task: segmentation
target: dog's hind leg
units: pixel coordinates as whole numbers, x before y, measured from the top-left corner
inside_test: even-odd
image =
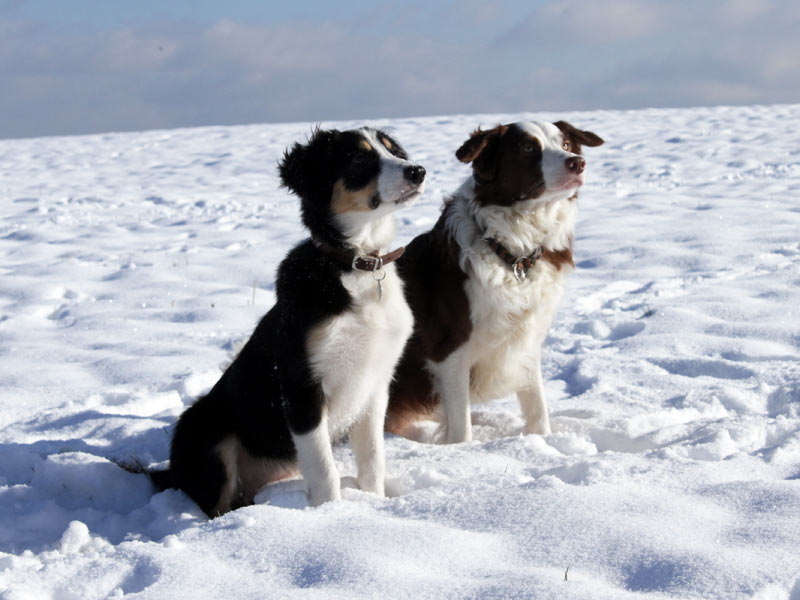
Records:
[[[188,494],[210,518],[216,517],[234,508],[237,494],[237,456],[239,448],[238,440],[232,435],[224,435],[212,430],[215,423],[212,412],[208,410],[208,400],[202,399],[185,411],[176,427],[172,443],[169,472],[172,485]]]
[[[171,463],[173,485],[188,494],[210,518],[219,516],[237,507],[237,480],[235,450],[234,443],[226,440],[211,449],[193,456],[186,461],[176,459],[174,454]]]
[[[215,517],[235,508],[238,508],[242,503],[238,494],[239,484],[238,459],[240,448],[239,443],[235,436],[230,436],[217,445],[215,449],[224,471],[224,480],[219,490],[219,496],[216,504],[213,510]]]

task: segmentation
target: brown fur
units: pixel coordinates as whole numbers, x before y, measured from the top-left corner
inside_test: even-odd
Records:
[[[501,124],[492,129],[484,131],[479,128],[474,131],[469,138],[456,152],[456,156],[459,161],[466,163],[473,162],[473,171],[477,181],[491,181],[495,178],[496,156],[497,141],[503,137],[508,128]]]
[[[502,125],[488,131],[476,130],[456,153],[457,158],[463,162],[472,162],[475,177],[479,184],[476,193],[476,200],[482,205],[493,205],[509,206],[518,200],[520,193],[524,193],[528,198],[538,197],[544,190],[544,177],[541,169],[542,147],[538,140],[516,126]]]
[[[443,213],[432,230],[415,238],[408,246],[405,254],[398,263],[400,273],[406,284],[406,296],[415,318],[415,328],[396,371],[391,390],[385,429],[402,435],[410,423],[433,412],[440,402],[427,366],[428,361],[441,362],[468,340],[472,332],[469,303],[464,286],[467,276],[459,267],[459,248],[445,231],[445,222],[452,205],[446,204]],[[544,176],[541,169],[542,144],[519,127],[512,125],[499,125],[489,130],[476,129],[457,151],[455,156],[462,162],[471,163],[476,184],[475,200],[483,205],[510,206],[523,195],[528,198],[537,197],[545,190]],[[563,120],[555,124],[562,132],[571,152],[581,154],[581,145],[596,146],[603,143],[602,139],[590,132],[579,130]],[[544,248],[540,259],[549,262],[558,270],[574,267],[571,239],[568,247],[557,251]]]
[[[572,246],[572,240],[570,239],[569,247],[558,251],[553,251],[545,248],[543,249],[541,259],[551,263],[559,272],[563,267],[568,266],[574,269],[575,265],[574,264]]]
[[[563,133],[566,141],[570,142],[570,147],[568,151],[572,152],[576,154],[581,154],[581,146],[584,145],[591,147],[595,147],[603,144],[605,142],[598,136],[591,132],[578,129],[565,121],[559,121],[554,123]]]
[[[441,361],[468,339],[472,329],[469,313],[469,305],[464,286],[467,276],[458,266],[458,248],[445,231],[445,220],[451,205],[447,205],[433,229],[415,238],[406,248],[405,253],[398,262],[400,275],[406,281],[406,298],[415,316],[415,327],[396,372],[390,391],[391,401],[387,415],[386,429],[395,433],[401,433],[405,426],[420,415],[432,412],[439,402],[434,393],[432,382],[425,365],[428,360]]]
[[[333,214],[339,214],[350,212],[364,212],[372,210],[369,203],[370,199],[377,191],[377,178],[365,187],[357,190],[348,190],[342,180],[335,181],[333,188],[331,207]]]

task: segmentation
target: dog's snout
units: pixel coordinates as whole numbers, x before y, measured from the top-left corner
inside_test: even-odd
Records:
[[[425,178],[426,170],[420,165],[412,165],[404,168],[404,175],[405,179],[415,184],[421,184]]]
[[[567,170],[578,175],[584,171],[586,162],[582,157],[578,156],[574,156],[566,159],[565,158],[565,162]]]

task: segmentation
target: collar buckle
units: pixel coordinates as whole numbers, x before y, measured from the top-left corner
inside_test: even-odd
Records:
[[[381,270],[384,265],[384,260],[382,256],[364,255],[365,256],[355,255],[350,266],[355,270],[370,271],[374,273]],[[367,263],[366,269],[364,263]],[[371,262],[371,268],[369,265]]]

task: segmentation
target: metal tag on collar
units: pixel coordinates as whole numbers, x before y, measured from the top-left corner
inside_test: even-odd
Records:
[[[513,264],[512,270],[516,280],[521,283],[527,276],[527,272],[523,265],[523,261],[526,260],[526,256],[515,260]]]
[[[386,272],[382,272],[382,277],[378,278],[377,275],[378,270],[373,270],[373,279],[377,282],[378,288],[378,300],[381,301],[382,299],[382,282],[386,277]]]
[[[385,272],[382,273],[382,277],[378,278],[377,273],[382,270],[383,266],[383,259],[380,255],[375,258],[375,264],[372,272],[374,281],[377,281],[378,287],[378,297],[379,303],[382,299],[382,286],[381,282],[386,276]]]

